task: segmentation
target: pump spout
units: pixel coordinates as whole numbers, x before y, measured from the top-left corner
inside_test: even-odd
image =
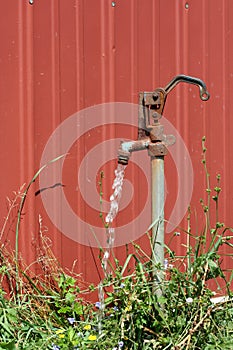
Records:
[[[118,150],[118,163],[120,164],[127,165],[132,152],[137,151],[148,149],[149,145],[151,141],[149,137],[147,138],[146,138],[134,141],[122,141],[120,146]]]

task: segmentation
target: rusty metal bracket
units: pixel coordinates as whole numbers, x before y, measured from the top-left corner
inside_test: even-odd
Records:
[[[164,89],[159,88],[151,92],[141,92],[139,95],[139,102],[138,125],[138,139],[144,139],[145,137],[150,135],[151,130],[153,126],[157,124],[162,115],[167,95]]]
[[[165,146],[164,142],[158,142],[154,143],[150,143],[148,149],[148,155],[152,157],[159,157],[167,155],[168,150],[167,149],[166,144]]]

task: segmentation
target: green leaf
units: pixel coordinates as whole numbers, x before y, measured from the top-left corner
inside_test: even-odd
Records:
[[[69,306],[64,306],[66,307],[61,307],[58,311],[59,314],[65,314],[71,311],[71,307]]]
[[[68,292],[65,296],[65,298],[66,302],[71,303],[73,303],[75,300],[76,296],[72,293]]]
[[[78,315],[82,315],[83,313],[83,308],[82,304],[78,303],[75,303],[73,308],[74,312]]]
[[[6,343],[0,343],[0,349],[16,350],[14,349],[16,349],[15,344],[15,343],[13,340],[12,342]]]

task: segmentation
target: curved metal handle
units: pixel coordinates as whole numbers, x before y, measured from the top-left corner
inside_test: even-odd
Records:
[[[178,83],[183,82],[193,84],[198,86],[200,91],[200,97],[203,101],[207,101],[210,97],[210,95],[208,91],[207,90],[205,83],[200,79],[189,76],[183,75],[182,74],[173,78],[164,89],[166,93],[169,93]]]

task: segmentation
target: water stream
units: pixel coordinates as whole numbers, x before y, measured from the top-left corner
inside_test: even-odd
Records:
[[[115,228],[111,226],[119,211],[119,205],[121,197],[124,177],[126,165],[118,164],[118,165],[115,171],[115,178],[112,187],[113,193],[110,197],[110,209],[105,219],[106,227],[106,249],[105,249],[102,261],[102,266],[104,273],[105,278],[107,278],[111,272],[109,264],[110,254],[111,256],[111,251],[114,246],[115,234]],[[104,315],[104,293],[103,282],[101,281],[98,287],[98,294],[99,300],[98,304],[99,310],[99,332],[100,334],[102,329],[101,326],[101,320]]]
[[[110,272],[109,267],[108,261],[110,257],[111,249],[112,249],[114,245],[115,235],[115,228],[112,227],[113,222],[117,215],[119,210],[119,205],[121,197],[122,191],[123,182],[125,171],[126,166],[121,164],[118,164],[117,168],[115,171],[115,178],[113,183],[112,188],[114,191],[112,195],[110,197],[110,209],[105,219],[106,225],[107,223],[106,234],[106,250],[105,250],[102,262],[103,269],[105,274],[106,278]]]

